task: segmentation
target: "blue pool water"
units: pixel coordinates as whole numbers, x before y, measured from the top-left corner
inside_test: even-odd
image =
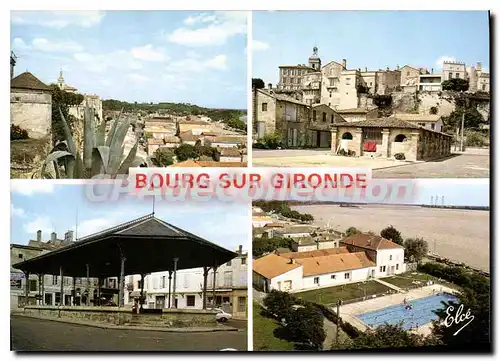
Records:
[[[444,308],[443,301],[457,301],[457,298],[451,294],[443,293],[444,294],[435,295],[409,301],[412,306],[412,310],[407,310],[403,304],[391,306],[386,308],[361,314],[355,315],[369,327],[375,328],[386,323],[391,325],[395,325],[401,322],[403,329],[408,330],[417,326],[421,326],[439,318],[433,311]]]

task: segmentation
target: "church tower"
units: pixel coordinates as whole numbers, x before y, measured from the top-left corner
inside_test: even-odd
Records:
[[[63,74],[62,68],[60,71],[60,74],[57,80],[57,83],[60,89],[63,90],[64,90],[65,84]]]
[[[309,58],[309,66],[317,71],[320,71],[321,69],[321,60],[318,55],[318,49],[315,45],[313,48],[313,53]]]

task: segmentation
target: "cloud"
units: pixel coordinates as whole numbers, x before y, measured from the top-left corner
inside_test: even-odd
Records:
[[[128,74],[127,77],[131,80],[137,83],[141,83],[149,81],[149,78],[146,77],[138,74],[132,73],[133,74]]]
[[[88,28],[100,24],[106,13],[102,11],[11,11],[11,23],[18,25],[34,25],[51,28],[60,29],[70,26],[74,26]]]
[[[26,212],[21,208],[17,208],[13,205],[15,204],[11,204],[11,216],[16,216],[22,218],[24,218],[26,216]]]
[[[78,238],[82,238],[82,237],[90,235],[94,233],[99,232],[111,227],[121,223],[112,217],[108,218],[98,218],[81,221],[78,225]]]
[[[75,42],[71,41],[55,42],[57,41],[50,41],[44,38],[36,38],[32,40],[32,45],[34,49],[44,52],[81,52],[85,49],[81,45]]]
[[[110,69],[126,69],[137,70],[142,68],[141,63],[137,61],[129,51],[119,50],[106,54],[93,54],[86,52],[76,53],[72,56],[76,59],[83,68],[89,71],[97,73],[102,73]]]
[[[15,38],[12,43],[12,49],[16,52],[23,51],[31,49],[31,47],[27,44],[25,42],[22,38]]]
[[[168,59],[165,55],[163,49],[155,49],[152,44],[150,44],[140,47],[136,47],[131,49],[131,53],[134,58],[146,61],[159,62],[164,61]]]
[[[29,196],[40,193],[53,193],[54,187],[52,183],[45,180],[35,180],[29,179],[31,180],[11,180],[11,192],[21,194],[27,196]]]
[[[229,38],[238,35],[246,34],[247,20],[247,12],[239,11],[224,11],[222,12],[216,12],[212,14],[202,14],[196,17],[189,17],[183,21],[186,27],[182,27],[175,30],[167,36],[167,40],[171,42],[187,46],[203,46],[224,45]],[[201,25],[201,27],[193,28],[196,25]]]
[[[217,55],[207,60],[196,58],[188,58],[184,60],[175,61],[170,64],[167,70],[169,74],[173,73],[177,74],[185,72],[185,69],[189,69],[193,72],[203,72],[209,69],[219,70],[223,70],[227,67],[226,63],[227,59],[226,55]]]
[[[24,224],[23,223],[23,228],[26,233],[31,234],[35,234],[39,229],[43,232],[51,233],[53,230],[53,226],[51,221],[49,217],[47,216],[38,216],[33,220],[31,221]]]
[[[444,62],[446,61],[450,61],[451,62],[456,61],[456,58],[452,56],[440,56],[436,61],[436,65],[440,67],[442,67]]]
[[[262,51],[267,50],[270,48],[269,44],[266,43],[261,41],[255,40],[253,40],[252,43],[252,51]]]

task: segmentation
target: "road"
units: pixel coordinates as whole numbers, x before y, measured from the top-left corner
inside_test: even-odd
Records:
[[[246,321],[232,320],[230,326],[239,327],[239,331],[229,331],[194,333],[180,333],[153,331],[116,330],[69,324],[60,322],[36,319],[19,316],[11,316],[11,350],[16,351],[218,351],[225,348],[232,348],[243,351],[247,351],[247,342]]]

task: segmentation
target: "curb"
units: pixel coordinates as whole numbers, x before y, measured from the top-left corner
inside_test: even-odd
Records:
[[[142,327],[112,325],[110,324],[99,324],[82,321],[49,318],[47,317],[40,317],[15,313],[11,313],[11,317],[21,317],[51,321],[92,327],[104,329],[129,330],[142,331],[158,331],[163,332],[186,333],[215,332],[239,331],[239,329],[230,326],[208,327],[196,327],[176,328],[156,327],[140,326]]]

